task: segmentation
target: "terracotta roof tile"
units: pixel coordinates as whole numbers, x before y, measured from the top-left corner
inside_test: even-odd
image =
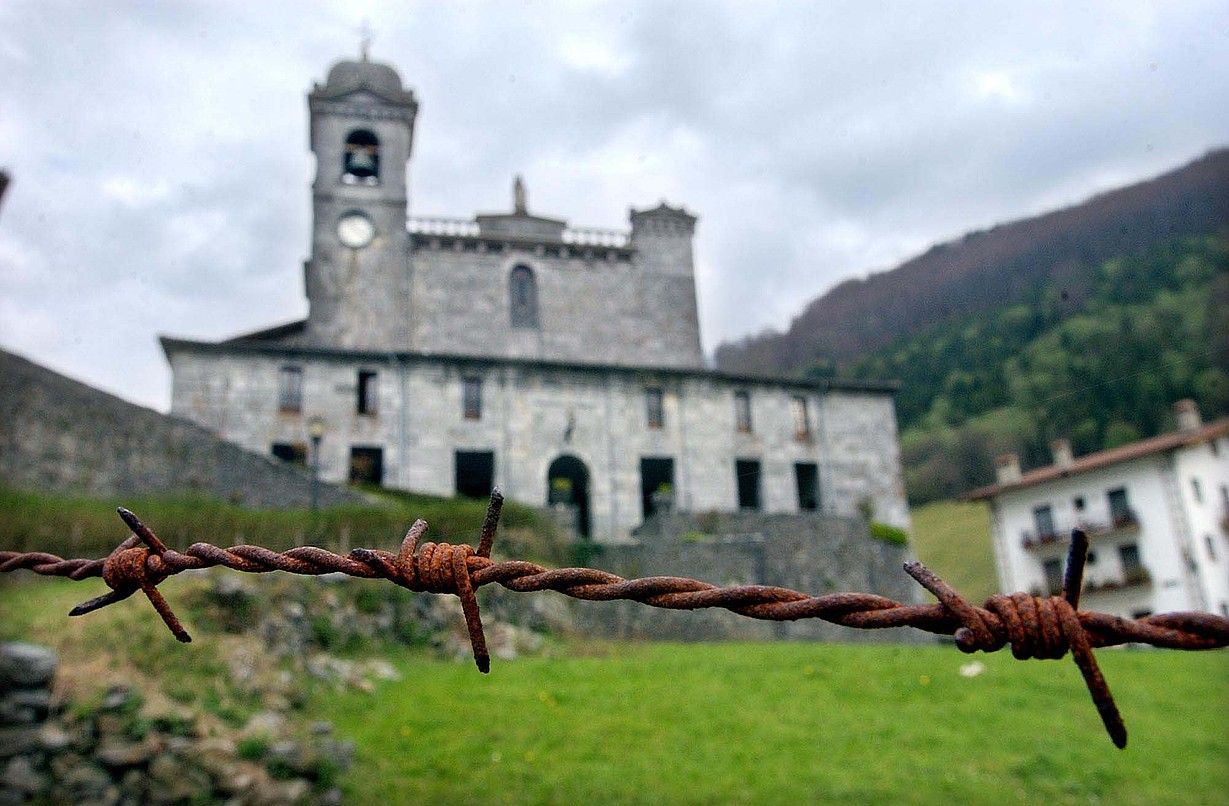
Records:
[[[961,497],[966,500],[983,500],[1005,492],[1024,488],[1055,479],[1064,478],[1119,463],[1215,439],[1229,434],[1229,416],[1203,426],[1197,430],[1172,432],[1079,457],[1068,467],[1050,465],[1024,473],[1019,480],[1007,483],[998,483],[975,489]]]

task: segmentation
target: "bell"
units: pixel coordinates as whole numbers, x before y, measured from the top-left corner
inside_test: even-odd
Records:
[[[364,148],[348,150],[346,157],[346,172],[357,177],[363,178],[375,176],[377,172],[377,158],[372,152]]]

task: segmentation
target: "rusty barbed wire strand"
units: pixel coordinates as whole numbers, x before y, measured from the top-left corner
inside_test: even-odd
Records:
[[[65,559],[51,553],[0,551],[0,573],[21,570],[78,580],[101,577],[111,591],[71,609],[69,616],[82,615],[126,599],[141,590],[178,641],[192,640],[156,586],[173,574],[220,566],[251,574],[279,571],[303,575],[341,573],[358,578],[387,580],[413,591],[456,595],[460,599],[477,667],[487,674],[490,664],[475,591],[494,583],[516,592],[555,591],[576,599],[595,601],[628,600],[663,609],[684,610],[719,607],[754,619],[784,621],[814,618],[857,629],[908,627],[940,635],[951,635],[962,652],[995,652],[1009,645],[1015,659],[1060,659],[1070,651],[1113,744],[1122,749],[1127,743],[1127,731],[1092,649],[1135,642],[1179,650],[1208,650],[1229,647],[1229,619],[1209,613],[1177,612],[1130,620],[1102,613],[1077,610],[1089,539],[1082,530],[1073,530],[1061,596],[1044,597],[1023,593],[993,595],[980,607],[973,606],[920,562],[905,563],[904,570],[938,599],[938,604],[904,604],[880,595],[848,592],[812,595],[779,586],[759,585],[719,586],[686,577],[662,576],[629,579],[593,568],[550,569],[529,561],[493,561],[490,555],[502,508],[503,497],[497,489],[492,493],[476,551],[467,544],[421,542],[429,527],[421,518],[410,527],[397,553],[358,547],[345,556],[307,545],[280,552],[249,544],[224,548],[198,541],[181,553],[170,548],[132,512],[121,507],[117,512],[133,533],[103,559]]]

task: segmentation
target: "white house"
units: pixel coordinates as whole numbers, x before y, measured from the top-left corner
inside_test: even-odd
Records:
[[[998,457],[997,483],[970,492],[966,498],[989,502],[992,539],[1001,590],[1056,594],[1061,589],[1066,550],[1072,528],[1079,526],[1089,535],[1090,547],[1081,606],[1133,619],[1154,613],[1184,610],[1215,612],[1229,617],[1229,417],[1204,425],[1193,401],[1185,400],[1176,404],[1178,431],[1076,458],[1066,440],[1052,442],[1053,464],[1023,473],[1015,454]]]

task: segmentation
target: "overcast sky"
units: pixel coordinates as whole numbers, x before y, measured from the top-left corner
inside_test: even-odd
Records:
[[[889,267],[940,240],[1063,204],[1179,165],[1229,141],[1229,2],[1058,4],[919,3],[863,4],[624,2],[606,5],[538,3],[181,3],[0,3],[0,161],[15,177],[0,212],[0,345],[134,401],[166,409],[170,375],[155,339],[160,332],[212,340],[305,315],[301,261],[307,256],[310,208],[305,94],[335,60],[356,56],[359,24],[368,17],[375,34],[371,57],[393,64],[421,101],[411,176],[412,213],[460,216],[509,206],[512,174],[525,174],[531,211],[591,226],[626,227],[627,208],[668,200],[698,213],[697,270],[705,347],[769,327],[783,328],[807,301],[842,279]]]

